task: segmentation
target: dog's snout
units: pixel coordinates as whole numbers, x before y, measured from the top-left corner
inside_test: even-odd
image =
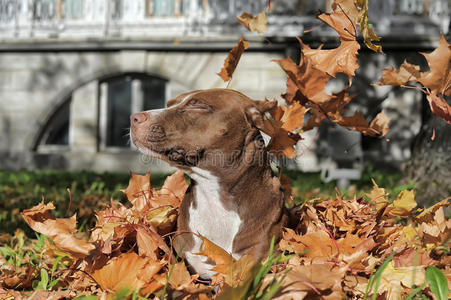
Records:
[[[144,112],[139,112],[141,113],[138,113],[131,115],[130,120],[132,125],[137,125],[146,122],[149,118],[148,114]]]

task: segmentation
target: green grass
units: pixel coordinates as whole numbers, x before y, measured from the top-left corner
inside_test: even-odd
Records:
[[[385,188],[390,195],[390,199],[394,199],[402,190],[415,188],[413,184],[403,185],[398,185],[403,175],[399,172],[386,172],[374,169],[370,167],[364,171],[360,180],[352,181],[350,187],[346,189],[339,189],[340,194],[346,198],[354,197],[354,195],[361,197],[370,192],[373,187],[372,179],[381,187]],[[319,199],[335,198],[337,193],[337,183],[334,181],[327,183],[322,182],[320,176],[320,172],[312,173],[305,173],[298,171],[285,170],[281,172],[290,178],[292,187],[296,196],[295,199],[295,203],[298,204],[311,199],[321,198]]]
[[[118,201],[125,201],[120,190],[127,187],[129,179],[129,173],[99,173],[83,171],[78,172],[56,171],[52,170],[40,171],[20,171],[16,172],[0,170],[0,233],[6,233],[13,234],[17,228],[24,230],[28,236],[34,236],[33,232],[20,216],[20,212],[37,204],[44,198],[46,203],[52,201],[56,206],[55,216],[60,217],[70,216],[77,212],[78,225],[82,227],[93,224],[94,218],[93,212],[107,205],[111,197]],[[161,186],[165,179],[165,174],[152,174],[151,179],[153,186]],[[68,187],[72,196],[72,204],[69,211],[69,198]]]
[[[94,225],[94,211],[101,209],[107,205],[110,199],[126,202],[120,190],[127,187],[129,179],[129,173],[98,173],[85,171],[75,172],[49,170],[43,171],[0,171],[0,233],[6,233],[13,234],[17,228],[24,230],[28,236],[35,236],[32,231],[20,216],[20,212],[37,204],[44,198],[46,202],[54,202],[56,209],[54,213],[55,217],[66,217],[77,213],[78,225],[80,229]],[[319,173],[304,173],[297,171],[281,171],[292,179],[291,183],[297,194],[296,202],[300,203],[310,199],[336,197],[335,182],[327,183],[321,182]],[[401,177],[401,173],[389,173],[369,169],[364,172],[362,179],[352,183],[353,187],[349,190],[340,190],[342,195],[351,197],[355,194],[362,196],[372,188],[371,178],[374,178],[378,185],[385,188],[394,198],[402,189],[414,187],[412,186],[397,186]],[[166,174],[154,173],[151,177],[152,186],[158,187],[163,184]],[[72,196],[72,205],[68,211],[69,199],[68,187]]]

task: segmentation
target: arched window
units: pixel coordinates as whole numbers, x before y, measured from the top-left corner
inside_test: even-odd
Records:
[[[50,149],[55,146],[69,146],[70,117],[70,113],[71,97],[63,102],[63,104],[58,107],[42,129],[37,147],[41,149]]]
[[[167,81],[161,78],[139,73],[128,73],[92,81],[74,90],[66,100],[59,106],[41,129],[34,147],[39,152],[58,152],[70,150],[85,151],[94,151],[103,150],[107,151],[124,150],[130,147],[129,137],[130,115],[139,111],[163,108],[166,102],[166,91]]]
[[[139,74],[129,74],[103,80],[100,84],[100,148],[115,147],[129,147],[129,138],[128,134],[129,128],[129,118],[131,114],[141,111],[146,110],[162,108],[165,106],[166,96],[166,80],[156,77],[146,76]]]

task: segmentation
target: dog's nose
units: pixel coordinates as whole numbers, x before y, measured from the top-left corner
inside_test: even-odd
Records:
[[[148,114],[144,112],[140,112],[142,113],[138,113],[131,115],[130,120],[132,125],[135,125],[143,123],[147,121],[148,119]]]

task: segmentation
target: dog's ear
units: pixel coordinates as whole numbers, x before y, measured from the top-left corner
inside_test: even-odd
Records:
[[[246,117],[251,126],[255,127],[258,129],[262,130],[264,127],[264,116],[265,112],[269,111],[275,107],[277,106],[277,101],[270,101],[267,100],[263,101],[253,101],[253,105],[247,108],[246,111]]]

